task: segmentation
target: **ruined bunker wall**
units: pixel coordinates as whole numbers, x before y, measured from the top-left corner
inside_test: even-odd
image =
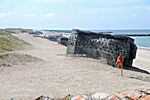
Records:
[[[132,65],[133,60],[135,57],[136,53],[136,49],[137,49],[134,43],[134,40],[130,38],[126,37],[118,36],[114,36],[107,34],[88,32],[76,30],[74,30],[72,35],[69,40],[68,43],[67,53],[80,54],[85,54],[89,57],[95,58],[98,59],[106,59],[106,64],[107,62],[110,66],[111,65],[115,64],[117,58],[120,52],[122,52],[124,58],[124,64],[127,65]],[[68,51],[72,51],[73,52],[68,52]],[[71,44],[74,43],[73,45]]]
[[[76,48],[77,35],[76,32],[72,31],[72,33],[69,39],[68,40],[67,46],[68,44],[67,49],[67,54],[77,54],[75,52],[77,51]]]
[[[117,40],[105,37],[101,38],[102,37],[96,37],[92,36],[94,37],[87,35],[85,35],[81,36],[79,34],[76,42],[76,50],[75,54],[85,54],[90,57],[96,58],[97,59],[101,59],[105,58],[107,63],[110,64],[115,63],[117,56],[118,58],[119,52],[123,52],[122,53],[125,58],[125,64],[127,60],[128,61],[127,63],[129,62],[130,44],[126,42],[128,41],[121,40]],[[130,62],[132,62],[131,60]]]

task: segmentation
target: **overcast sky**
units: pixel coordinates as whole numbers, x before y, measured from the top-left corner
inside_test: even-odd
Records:
[[[38,29],[69,29],[76,28],[93,30],[104,29],[150,29],[150,0],[0,0],[0,28],[13,27],[31,28]]]

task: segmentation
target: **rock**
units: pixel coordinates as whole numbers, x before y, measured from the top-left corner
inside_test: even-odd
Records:
[[[121,98],[117,97],[119,96],[113,95],[109,97],[108,100],[121,100]]]
[[[71,98],[71,100],[89,100],[87,96],[85,95],[81,95],[83,96],[76,96]]]
[[[69,94],[69,95],[66,96],[58,100],[70,100],[73,96]]]
[[[140,100],[150,100],[150,95],[146,95],[148,96],[145,96],[139,99]]]
[[[58,43],[63,45],[66,46],[67,46],[68,40],[68,38],[61,36],[59,37],[58,37],[57,41]]]
[[[140,90],[135,90],[133,91],[126,92],[122,92],[116,93],[116,94],[109,97],[108,100],[150,100],[150,99],[146,99],[149,98],[150,95],[147,95],[147,92]]]
[[[54,98],[51,98],[47,96],[41,96],[35,99],[36,100],[54,100]]]
[[[92,95],[91,98],[93,100],[103,100],[106,99],[104,100],[109,99],[107,98],[111,95],[107,93],[96,93]]]
[[[71,36],[71,33],[63,33],[57,37],[57,41],[58,43],[63,45],[66,46],[67,46],[69,37]]]

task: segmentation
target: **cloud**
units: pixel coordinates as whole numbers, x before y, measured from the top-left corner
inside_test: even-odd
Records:
[[[51,17],[55,15],[55,13],[49,13],[44,15],[46,17]]]
[[[28,13],[30,14],[24,14],[24,16],[31,17],[33,17],[37,15],[33,13]]]
[[[11,16],[16,17],[24,16],[27,17],[33,17],[37,15],[33,13],[23,13],[25,14],[20,13],[16,13],[4,12],[0,12],[0,17],[11,17],[9,16],[13,17]]]
[[[11,13],[1,12],[0,15],[0,17],[6,17],[11,15]]]

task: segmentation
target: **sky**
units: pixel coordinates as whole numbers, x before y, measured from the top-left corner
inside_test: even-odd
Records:
[[[150,29],[150,0],[0,0],[0,28],[22,28],[43,29],[71,29],[76,28],[90,30],[94,30],[115,29]]]

